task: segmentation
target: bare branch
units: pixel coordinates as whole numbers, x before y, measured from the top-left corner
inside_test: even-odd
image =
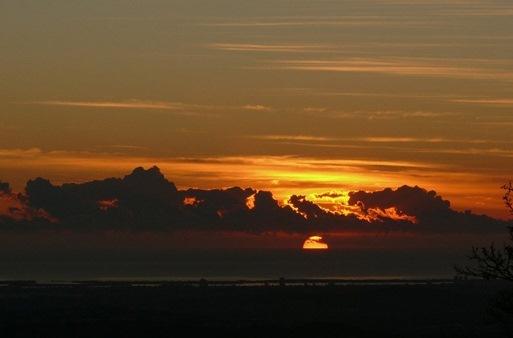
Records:
[[[513,215],[513,182],[511,181],[509,181],[509,182],[501,187],[505,192],[504,197],[503,195],[503,200],[506,206],[512,215]]]
[[[470,256],[468,257],[472,264],[468,266],[460,267],[455,268],[458,273],[465,276],[475,277],[487,279],[501,279],[513,282],[513,228],[509,228],[511,244],[504,245],[503,249],[497,249],[493,243],[488,247],[477,248],[473,247]],[[513,216],[513,184],[511,181],[502,187],[505,191],[503,198],[504,203]]]

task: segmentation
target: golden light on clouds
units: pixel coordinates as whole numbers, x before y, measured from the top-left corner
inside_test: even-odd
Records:
[[[294,1],[294,5],[268,6],[258,1],[243,5],[237,0],[226,0],[226,6],[197,6],[185,2],[178,12],[171,1],[141,10],[130,5],[115,6],[115,15],[107,10],[113,1],[106,0],[105,13],[87,1],[78,13],[72,6],[57,6],[49,12],[45,3],[34,1],[22,7],[16,0],[6,4],[5,32],[14,32],[23,39],[1,34],[3,77],[8,85],[0,94],[0,179],[11,183],[16,191],[22,191],[28,178],[43,176],[57,184],[124,175],[135,167],[157,165],[179,188],[223,188],[237,186],[268,190],[281,202],[298,193],[332,211],[342,213],[351,211],[340,207],[347,198],[329,192],[371,191],[408,185],[433,189],[451,201],[454,207],[506,218],[499,187],[511,178],[513,147],[511,139],[513,95],[513,63],[511,55],[513,5],[507,1],[425,0]],[[389,216],[404,217],[391,209],[382,211]],[[26,13],[39,13],[38,21]]]
[[[255,205],[255,196],[254,194],[250,196],[246,199],[246,205],[248,208],[249,209],[254,209]]]
[[[361,190],[373,191],[388,187],[398,187],[404,185],[417,185],[435,190],[451,200],[453,206],[460,210],[471,209],[501,216],[504,212],[500,198],[501,191],[497,188],[503,180],[499,177],[491,181],[488,173],[469,172],[462,168],[429,164],[421,162],[330,159],[290,156],[164,157],[131,156],[127,154],[54,151],[48,152],[36,148],[32,149],[0,149],[0,167],[4,175],[17,191],[22,191],[27,180],[42,175],[57,184],[69,182],[81,182],[93,179],[101,179],[107,176],[121,176],[138,166],[150,167],[154,165],[159,166],[168,178],[181,188],[213,188],[239,186],[271,191],[277,200],[285,201],[293,194],[302,194],[326,209],[345,214],[352,211],[344,207],[348,191]],[[250,209],[254,202],[250,198],[247,202]]]
[[[320,236],[314,235],[316,236],[311,236],[307,239],[305,241],[303,245],[303,249],[306,250],[327,250],[328,248],[328,244],[324,242],[323,243],[323,238]]]

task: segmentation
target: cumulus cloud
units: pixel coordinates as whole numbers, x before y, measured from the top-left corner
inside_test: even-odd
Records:
[[[347,202],[343,199],[332,202],[341,204],[339,210],[351,211],[343,213],[327,209],[301,195],[292,195],[285,204],[279,203],[270,192],[238,187],[211,190],[195,189],[180,190],[171,182],[167,180],[157,167],[146,169],[139,167],[123,178],[110,178],[78,184],[71,183],[58,186],[43,178],[37,178],[29,181],[23,194],[13,194],[8,184],[0,182],[0,229],[62,229],[78,231],[111,230],[155,231],[231,231],[253,233],[280,232],[306,234],[318,232],[334,233],[353,232],[387,232],[394,231],[428,233],[500,233],[511,223],[467,212],[459,212],[452,209],[449,203],[435,192],[409,186],[372,192],[359,191],[349,192]],[[317,197],[339,197],[339,193],[316,194]]]
[[[318,198],[329,198],[334,199],[344,197],[344,194],[340,192],[332,191],[323,193],[319,194],[316,194],[315,197]]]
[[[18,224],[26,225],[30,223],[33,225],[39,225],[42,223],[55,223],[56,219],[48,214],[45,210],[32,207],[28,205],[26,198],[22,195],[13,193],[9,184],[5,182],[0,181],[0,224],[5,228],[10,228]]]
[[[407,214],[416,215],[423,217],[427,215],[437,215],[444,216],[448,213],[452,212],[449,201],[443,200],[441,196],[437,195],[435,191],[427,191],[419,187],[402,186],[396,190],[388,188],[381,191],[373,192],[367,192],[361,191],[349,193],[349,199],[348,203],[351,205],[361,205],[362,210],[367,210],[370,208],[380,208],[384,209],[394,207]]]
[[[419,187],[403,186],[395,190],[388,188],[381,191],[372,192],[358,191],[349,193],[348,205],[353,206],[357,206],[364,215],[383,214],[388,215],[391,219],[404,220],[409,220],[416,224],[414,229],[419,231],[434,232],[484,232],[494,232],[498,229],[503,228],[506,223],[484,215],[475,215],[469,211],[459,212],[452,209],[449,201],[444,199],[434,191],[428,191]]]
[[[0,181],[0,193],[5,194],[10,194],[11,192],[10,184],[9,183]]]
[[[271,111],[273,109],[269,107],[259,104],[247,104],[249,105],[244,105],[242,108],[246,110],[254,111],[267,112]]]

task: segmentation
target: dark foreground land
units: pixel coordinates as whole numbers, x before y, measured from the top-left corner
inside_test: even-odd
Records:
[[[406,284],[402,283],[381,283],[317,284],[300,282],[283,286],[271,283],[265,285],[209,283],[106,283],[102,282],[67,284],[5,283],[0,287],[0,337],[188,337],[193,335],[235,337],[507,337],[507,326],[491,314],[490,303],[504,285],[473,281],[475,282]]]

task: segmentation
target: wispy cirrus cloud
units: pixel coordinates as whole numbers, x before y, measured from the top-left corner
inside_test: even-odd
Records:
[[[418,93],[396,92],[383,92],[377,91],[373,92],[343,91],[337,91],[314,88],[289,87],[291,88],[268,88],[269,95],[283,95],[284,92],[287,96],[309,96],[332,97],[365,98],[394,99],[405,99],[433,101],[457,103],[470,103],[491,104],[504,105],[513,104],[513,99],[505,98],[500,99],[494,98],[485,98],[477,99],[473,96],[468,96],[446,93]],[[445,115],[453,115],[456,113],[438,112],[404,112],[382,111],[383,115],[401,113],[405,113],[419,115],[423,114],[436,116]],[[302,109],[305,111],[309,110],[316,111],[329,111],[324,107],[309,107]]]
[[[513,158],[513,150],[494,147],[495,148],[477,148],[455,149],[417,149],[418,152],[430,153],[445,154],[462,155],[485,156],[489,156],[509,158]]]
[[[299,185],[350,184],[361,183],[369,184],[379,181],[376,177],[378,171],[369,172],[369,168],[389,168],[383,172],[387,174],[379,179],[388,184],[393,179],[390,168],[401,171],[405,168],[417,169],[440,168],[435,164],[406,161],[392,161],[368,159],[328,159],[312,157],[303,157],[291,155],[273,156],[221,156],[187,157],[141,156],[126,154],[102,152],[74,151],[44,151],[38,148],[31,149],[0,149],[0,168],[7,170],[15,170],[20,167],[29,168],[46,168],[48,172],[70,166],[77,170],[82,170],[86,176],[96,172],[113,172],[122,171],[137,165],[151,165],[156,164],[177,177],[179,182],[193,186],[200,184],[208,186],[222,182],[224,186],[249,182],[260,188],[273,186],[278,189]]]
[[[332,50],[333,46],[329,45],[315,44],[289,44],[285,43],[279,44],[265,44],[243,43],[213,43],[206,46],[211,49],[229,51],[252,52],[280,52],[289,53],[302,52],[300,53],[309,52],[316,52]]]
[[[268,65],[269,69],[275,69],[309,71],[326,72],[355,73],[365,73],[403,76],[426,77],[439,77],[461,79],[496,80],[500,80],[513,81],[513,73],[503,61],[473,60],[434,59],[418,58],[346,58],[348,59],[332,60],[313,59],[309,60],[277,60],[273,61]]]
[[[421,7],[431,14],[447,16],[506,16],[511,15],[511,10],[513,7],[507,3],[498,1],[476,0],[371,0],[370,2],[377,4],[394,6],[399,5],[404,6],[402,5]]]
[[[250,138],[273,141],[295,141],[318,142],[322,143],[325,142],[336,142],[340,141],[345,142],[385,143],[448,143],[471,144],[482,144],[493,143],[489,140],[479,139],[455,139],[440,137],[424,137],[426,138],[409,136],[378,136],[356,137],[331,137],[308,135],[255,135]]]
[[[301,135],[254,135],[249,137],[262,140],[280,141],[284,140],[286,141],[290,140],[295,141],[331,141],[338,140],[338,138],[325,137],[321,136]]]
[[[243,21],[238,21],[232,20],[207,22],[198,24],[200,26],[224,27],[245,28],[268,28],[291,27],[326,26],[395,26],[403,26],[412,25],[417,26],[433,24],[432,20],[420,20],[417,18],[407,18],[399,16],[373,15],[350,15],[346,16],[292,16],[270,17],[256,17]]]
[[[257,104],[250,104],[242,106],[243,109],[251,111],[259,111],[261,112],[274,110],[271,107],[263,105]]]
[[[437,5],[460,5],[479,4],[483,3],[483,0],[371,0],[370,2],[382,4],[413,5],[424,5],[428,4]]]
[[[179,110],[188,106],[182,103],[163,101],[143,101],[139,100],[117,101],[78,101],[56,100],[49,100],[47,101],[35,101],[30,103],[42,105],[74,107],[95,108],[104,108],[127,109],[145,109],[168,110]]]
[[[453,142],[455,141],[443,138],[429,138],[407,137],[395,137],[385,136],[383,137],[375,136],[373,137],[368,137],[358,138],[358,140],[373,143],[411,143],[415,142],[430,143],[436,143]]]
[[[375,119],[377,120],[382,119],[387,119],[408,118],[436,118],[452,116],[460,115],[459,113],[451,112],[443,112],[421,111],[376,111],[368,113],[367,118],[372,120]]]
[[[148,150],[148,147],[141,146],[135,145],[113,144],[115,145],[108,145],[107,147],[109,148],[116,149],[124,151],[126,150],[129,151]]]
[[[436,148],[425,146],[419,146],[415,144],[435,144],[470,145],[488,145],[496,142],[481,140],[470,141],[468,140],[443,140],[397,138],[385,138],[378,141],[372,138],[369,139],[363,138],[361,139],[349,139],[344,142],[354,142],[353,144],[349,143],[332,143],[314,142],[306,140],[282,140],[284,144],[300,146],[301,147],[328,148],[353,149],[378,149],[391,151],[392,150],[413,154],[415,153],[460,155],[465,156],[474,156],[502,158],[513,158],[513,151],[505,147],[511,147],[511,143],[503,144],[503,148],[495,147],[491,148],[487,147],[441,148]],[[363,142],[364,144],[358,145],[357,142]],[[411,144],[406,147],[405,144]]]
[[[465,6],[454,6],[447,8],[443,8],[438,11],[439,15],[449,16],[472,17],[504,17],[513,16],[513,5],[509,4],[502,3],[494,3],[480,2],[482,3],[465,4]]]
[[[378,120],[412,119],[425,119],[458,116],[462,113],[452,112],[418,111],[390,111],[386,110],[382,111],[341,111],[320,107],[308,107],[303,109],[302,113],[330,119],[355,119]]]
[[[510,98],[505,99],[489,98],[486,98],[482,99],[454,99],[450,102],[469,104],[487,105],[498,106],[503,106],[508,107],[513,106],[513,99],[508,99]]]
[[[216,105],[197,104],[177,102],[167,101],[126,100],[124,101],[85,101],[63,100],[45,100],[39,101],[24,102],[24,104],[28,104],[60,107],[83,108],[109,109],[130,110],[146,110],[167,111],[178,114],[187,115],[203,115],[208,114],[212,115],[224,111],[242,111],[246,110],[251,111],[272,111],[272,107],[260,104],[248,104],[240,106]]]

